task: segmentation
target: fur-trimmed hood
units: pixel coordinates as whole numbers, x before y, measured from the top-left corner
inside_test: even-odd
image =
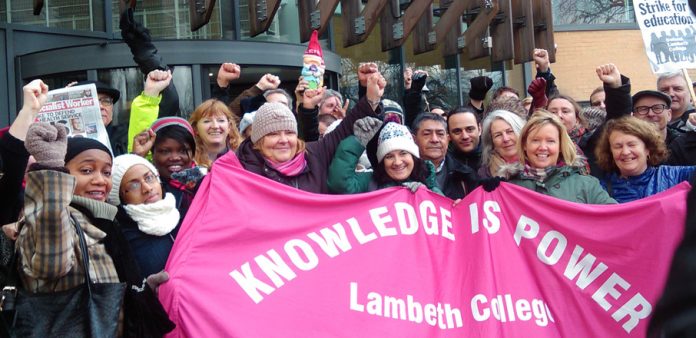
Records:
[[[524,170],[524,164],[517,162],[515,163],[505,164],[501,165],[496,175],[504,178],[509,179],[518,175]],[[584,156],[577,156],[575,160],[572,164],[567,164],[560,169],[567,168],[571,170],[576,170],[581,173],[582,173],[586,166],[587,160]]]

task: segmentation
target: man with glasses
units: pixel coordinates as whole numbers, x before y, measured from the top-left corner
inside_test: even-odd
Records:
[[[659,91],[645,90],[637,93],[632,97],[633,107],[633,115],[638,118],[655,124],[668,147],[677,137],[681,136],[681,133],[674,129],[666,127],[672,118],[671,103],[671,97]]]
[[[113,112],[114,104],[120,99],[120,93],[117,89],[113,88],[106,84],[98,81],[82,81],[74,85],[80,85],[95,84],[97,90],[100,107],[100,113],[110,141],[114,157],[117,156],[128,153],[127,149],[128,141],[128,123],[122,123],[118,125],[113,125]]]

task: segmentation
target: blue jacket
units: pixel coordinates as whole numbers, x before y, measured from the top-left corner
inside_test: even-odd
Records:
[[[620,203],[624,203],[647,197],[658,193],[668,189],[680,183],[680,182],[689,180],[696,168],[696,166],[664,166],[649,167],[641,175],[625,178],[621,178],[618,173],[614,173],[600,181],[602,186],[608,191],[610,195]]]

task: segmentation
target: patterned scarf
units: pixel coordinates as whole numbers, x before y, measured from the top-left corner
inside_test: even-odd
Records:
[[[553,165],[545,168],[535,168],[531,167],[528,163],[525,163],[524,169],[520,175],[523,178],[530,179],[534,180],[538,182],[544,182],[546,178],[553,173],[559,168],[560,168],[566,165],[563,161],[559,161],[554,167]]]
[[[577,144],[585,133],[586,133],[586,129],[580,125],[579,121],[576,126],[576,127],[569,131],[569,136],[574,143]]]
[[[304,151],[297,154],[292,160],[280,163],[278,163],[266,158],[266,161],[271,167],[285,176],[289,177],[293,177],[298,175],[304,171],[307,166],[307,162],[305,158],[305,153]]]

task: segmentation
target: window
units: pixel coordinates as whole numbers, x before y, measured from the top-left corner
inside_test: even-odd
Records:
[[[64,29],[83,31],[105,31],[104,16],[104,1],[98,0],[58,0],[46,1],[40,15],[33,15],[33,0],[14,0],[10,1],[0,1],[0,22],[17,23]]]
[[[635,15],[632,2],[631,0],[552,0],[554,25],[591,25],[635,23]]]

